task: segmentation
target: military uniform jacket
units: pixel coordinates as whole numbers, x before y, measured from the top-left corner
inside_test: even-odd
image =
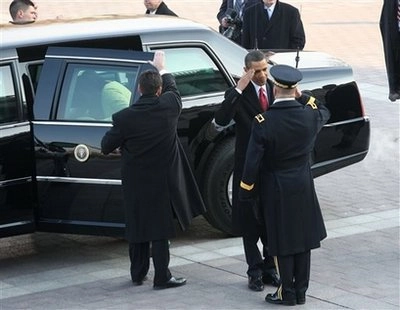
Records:
[[[252,213],[246,208],[242,208],[238,202],[238,191],[245,159],[248,141],[250,136],[252,123],[255,115],[262,113],[259,101],[258,96],[252,83],[249,83],[240,95],[234,88],[228,89],[225,94],[225,98],[221,105],[220,109],[215,114],[215,121],[217,125],[226,126],[233,120],[235,121],[235,132],[236,136],[235,145],[235,156],[233,180],[232,224],[234,233],[239,235],[254,234],[259,229],[258,224]],[[272,82],[268,80],[267,85],[267,94],[270,105],[273,101],[272,91],[273,87]]]
[[[269,251],[271,256],[279,256],[290,255],[307,251],[320,246],[320,241],[327,236],[314,186],[309,160],[317,134],[330,117],[329,111],[323,106],[317,107],[312,96],[308,104],[304,105],[295,100],[283,101],[274,103],[267,112],[257,116],[253,123],[252,132],[248,148],[241,186],[240,198],[245,201],[254,194],[254,189],[257,185],[260,193],[260,203],[266,222]]]
[[[172,74],[163,74],[163,93],[159,96],[143,96],[130,107],[120,111],[113,115],[113,126],[104,136],[102,142],[102,152],[106,154],[120,146],[122,154],[122,185],[125,203],[126,215],[126,236],[129,242],[144,242],[153,240],[168,239],[175,236],[174,216],[176,217],[183,229],[187,228],[193,218],[206,210],[187,159],[177,136],[177,124],[181,109],[181,101]]]
[[[305,34],[299,11],[294,7],[288,4],[277,1],[275,8],[270,20],[268,19],[264,9],[264,5],[261,0],[259,4],[250,6],[245,11],[243,16],[242,39],[242,45],[244,48],[251,49],[257,48],[262,49],[303,49],[305,44]]]

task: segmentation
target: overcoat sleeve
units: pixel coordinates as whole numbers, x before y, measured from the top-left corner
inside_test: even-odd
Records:
[[[296,49],[298,48],[301,50],[303,50],[306,41],[304,29],[302,21],[300,15],[299,11],[296,9],[294,15],[294,17],[292,21],[292,25],[290,31],[290,47],[288,47],[292,49]]]
[[[123,141],[123,136],[120,128],[117,123],[116,119],[117,117],[115,113],[112,117],[113,123],[113,127],[108,131],[106,133],[102,139],[101,144],[101,149],[102,153],[106,155],[110,153],[122,145]]]
[[[264,133],[265,129],[264,126],[266,121],[263,115],[257,114],[253,122],[251,134],[247,149],[245,162],[243,170],[242,179],[240,185],[239,198],[243,200],[250,198],[254,198],[255,194],[255,184],[258,177],[258,173],[262,158],[263,158],[265,146],[264,137]]]
[[[181,97],[174,78],[171,73],[166,73],[162,75],[163,86],[162,91],[162,95],[160,96],[167,97],[172,97],[170,101],[172,102],[176,102],[178,105],[179,110],[181,110],[182,106]]]
[[[331,114],[327,107],[314,97],[307,94],[303,92],[301,97],[297,98],[297,101],[304,105],[305,105],[314,110],[315,110],[315,113],[318,113],[318,125],[319,123],[318,132],[322,127],[323,125],[327,123],[330,118]]]
[[[221,105],[220,109],[216,111],[214,116],[215,118],[215,123],[220,126],[225,126],[229,124],[234,117],[236,112],[237,103],[241,100],[237,100],[240,98],[241,94],[237,93],[239,92],[234,89],[236,88],[230,88],[225,92],[225,96],[224,100]]]

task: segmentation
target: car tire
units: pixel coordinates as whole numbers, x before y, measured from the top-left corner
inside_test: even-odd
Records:
[[[235,139],[231,137],[222,141],[215,147],[208,160],[208,163],[205,170],[203,182],[203,196],[207,209],[206,218],[211,225],[217,229],[230,235],[233,235],[232,228],[232,207],[231,203],[232,199],[232,179],[234,164],[234,159]]]

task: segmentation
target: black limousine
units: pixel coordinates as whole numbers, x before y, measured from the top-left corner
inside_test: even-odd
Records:
[[[226,89],[234,85],[243,72],[243,59],[248,51],[206,26],[184,19],[166,16],[105,16],[97,18],[45,21],[23,26],[1,25],[2,43],[0,47],[0,237],[37,231],[122,236],[124,231],[124,216],[121,189],[119,155],[103,156],[100,150],[100,139],[111,126],[111,113],[116,112],[98,98],[104,84],[96,84],[94,75],[104,80],[121,83],[132,91],[131,103],[137,99],[137,76],[150,66],[148,62],[155,50],[165,50],[168,70],[175,76],[183,101],[183,109],[179,124],[178,133],[192,166],[208,210],[206,217],[210,224],[222,231],[231,234],[231,189],[234,148],[234,125],[217,132],[212,122],[214,113],[222,101]],[[313,172],[316,177],[361,161],[369,150],[370,124],[363,107],[361,97],[350,66],[332,56],[316,52],[276,52],[270,59],[270,65],[279,64],[297,65],[303,74],[302,90],[309,90],[329,107],[333,116],[320,133],[311,159]]]

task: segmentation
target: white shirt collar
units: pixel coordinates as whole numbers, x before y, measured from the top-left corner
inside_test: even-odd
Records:
[[[252,81],[251,82],[253,85],[256,91],[258,97],[259,93],[259,89],[262,88],[263,88],[266,94],[267,94],[266,89],[266,85],[260,86],[255,83]]]
[[[286,101],[290,101],[295,100],[294,96],[293,98],[275,98],[275,99],[273,103],[274,104],[280,102]]]
[[[274,11],[276,4],[275,2],[274,4],[269,7],[268,8],[265,4],[264,7],[268,12],[269,16],[271,17]]]

